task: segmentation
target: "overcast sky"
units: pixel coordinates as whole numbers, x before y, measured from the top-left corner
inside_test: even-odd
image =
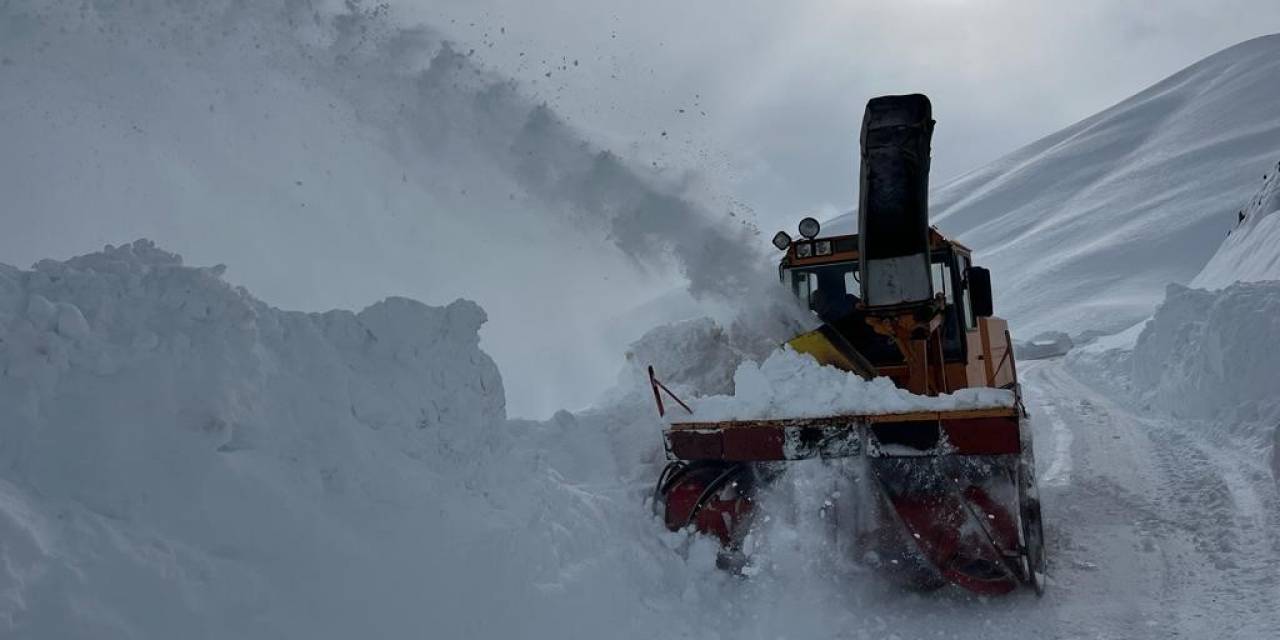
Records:
[[[1033,1],[899,0],[892,2],[813,0],[761,2],[739,0],[612,2],[596,0],[400,0],[395,7],[407,17],[433,24],[488,65],[517,79],[604,145],[662,167],[698,169],[718,188],[752,206],[766,232],[809,214],[849,209],[855,197],[857,127],[867,98],[884,93],[925,92],[932,98],[938,123],[934,144],[934,181],[951,178],[1103,109],[1199,59],[1251,37],[1280,31],[1280,3],[1275,0]]]

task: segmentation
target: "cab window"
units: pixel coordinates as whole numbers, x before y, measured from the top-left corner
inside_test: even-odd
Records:
[[[843,263],[785,270],[783,274],[783,280],[795,296],[806,302],[808,307],[827,320],[834,320],[853,311],[861,293],[861,288],[858,279],[856,261]]]
[[[962,315],[966,329],[973,329],[977,327],[977,323],[973,311],[970,294],[967,281],[967,276],[970,265],[970,258],[962,255],[958,257],[958,265],[960,272],[960,277],[966,279],[961,291],[961,299]]]

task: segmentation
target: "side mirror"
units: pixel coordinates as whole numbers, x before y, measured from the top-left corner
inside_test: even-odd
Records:
[[[975,317],[989,317],[993,315],[993,305],[992,290],[989,270],[981,267],[972,266],[967,269],[966,279],[971,299],[972,308]]]

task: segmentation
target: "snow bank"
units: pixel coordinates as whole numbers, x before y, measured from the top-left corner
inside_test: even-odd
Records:
[[[1229,425],[1263,450],[1271,450],[1276,473],[1280,478],[1280,459],[1275,459],[1275,444],[1280,434],[1280,338],[1280,281],[1237,283],[1216,292],[1169,285],[1165,301],[1141,333],[1131,356],[1132,382],[1138,394],[1149,403],[1175,415]]]
[[[503,384],[493,363],[477,346],[484,311],[467,300],[436,308],[394,297],[357,312],[300,313],[275,309],[221,280],[222,267],[186,267],[178,256],[142,241],[65,261],[43,261],[28,271],[0,265],[0,638],[228,638],[701,637],[708,627],[741,632],[762,621],[746,614],[778,600],[777,582],[764,576],[747,586],[715,568],[714,543],[667,532],[645,504],[663,462],[659,422],[646,386],[636,384],[586,412],[558,414],[547,422],[504,421]],[[661,346],[671,369],[705,381],[694,364],[708,352],[683,348],[718,334],[712,325],[696,322],[655,333],[639,353]],[[765,618],[780,629],[815,618],[848,587],[792,575],[799,598],[785,613]],[[737,351],[714,347],[711,352],[735,359]]]
[[[301,313],[274,309],[220,280],[221,268],[185,267],[178,256],[142,241],[61,262],[46,259],[28,271],[0,265],[0,636],[20,638],[191,637],[386,637],[427,599],[443,592],[426,565],[440,562],[440,552],[414,546],[451,545],[450,525],[436,523],[485,504],[471,487],[487,475],[505,416],[501,381],[494,363],[477,347],[484,311],[467,300],[436,308],[394,297],[355,312]],[[476,554],[460,544],[448,551],[474,561]]]
[[[1280,378],[1280,304],[1280,282],[1235,283],[1220,291],[1209,291],[1174,285],[1168,287],[1165,301],[1139,336],[1132,358],[1132,379],[1136,386],[1167,409],[1188,417],[1215,417],[1225,413],[1244,416],[1256,415],[1261,405],[1274,404],[1280,409],[1280,397],[1275,381]]]
[[[788,417],[817,417],[841,414],[877,414],[901,412],[1002,407],[1013,406],[1014,398],[1012,391],[987,388],[962,389],[953,394],[929,397],[915,395],[898,388],[887,378],[879,377],[869,381],[835,368],[821,365],[810,357],[786,348],[776,352],[760,364],[748,361],[740,364],[734,375],[734,394],[704,397],[692,400],[693,416],[684,416],[676,412],[669,414],[671,420],[691,419],[701,421],[741,420]]]
[[[440,437],[445,448],[473,454],[484,448],[494,426],[505,419],[501,379],[493,362],[479,350],[477,330],[487,317],[477,305],[462,299],[446,307],[431,307],[403,298],[390,298],[358,312],[298,313],[274,309],[220,280],[225,267],[193,268],[146,240],[65,261],[42,260],[29,272],[5,266],[0,272],[0,317],[5,345],[0,357],[5,375],[3,411],[6,436],[25,443],[6,452],[28,456],[56,448],[44,438],[74,434],[38,433],[45,424],[83,423],[75,438],[118,439],[130,434],[106,431],[89,423],[128,425],[139,438],[167,423],[177,430],[201,434],[212,449],[225,452],[251,450],[268,441],[283,442],[286,428],[314,432],[347,425],[382,431],[427,454],[427,445],[410,436],[420,430]],[[344,415],[346,425],[333,424],[332,415]],[[133,402],[121,401],[133,392],[144,390]],[[41,466],[27,456],[24,465]]]

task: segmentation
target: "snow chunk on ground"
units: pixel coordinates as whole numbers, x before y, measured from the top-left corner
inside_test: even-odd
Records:
[[[850,373],[820,364],[809,356],[784,347],[759,364],[749,361],[740,364],[734,376],[735,395],[718,395],[695,399],[690,403],[694,410],[693,416],[682,416],[678,411],[667,415],[673,420],[690,419],[700,421],[711,421],[817,417],[846,414],[880,414],[904,412],[1003,407],[1013,406],[1015,400],[1012,391],[989,388],[964,389],[952,394],[933,397],[919,396],[898,388],[886,377],[878,377],[869,381]]]

